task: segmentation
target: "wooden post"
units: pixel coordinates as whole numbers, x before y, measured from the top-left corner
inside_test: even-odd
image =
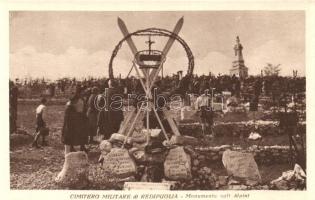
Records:
[[[168,112],[165,110],[163,110],[164,115],[165,115],[168,122],[174,134],[174,135],[179,136],[180,136],[180,132],[179,132],[177,127],[173,120],[174,119],[170,117]]]
[[[122,149],[127,141],[127,138],[131,136],[132,136],[135,124],[142,110],[143,103],[142,103],[134,119],[128,132],[125,139],[123,144],[122,147]]]
[[[168,142],[169,140],[169,139],[166,132],[164,127],[161,121],[155,108],[153,108],[153,110],[159,123],[161,128],[164,135],[167,140]]]

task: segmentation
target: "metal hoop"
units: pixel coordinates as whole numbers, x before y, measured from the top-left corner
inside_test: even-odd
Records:
[[[180,37],[172,32],[165,29],[153,28],[149,28],[147,29],[139,30],[128,35],[121,40],[119,42],[115,47],[115,48],[112,53],[109,64],[109,78],[113,79],[114,78],[113,65],[114,60],[118,53],[122,45],[126,40],[132,36],[156,36],[171,37],[173,38],[180,43],[185,50],[187,58],[188,58],[188,65],[187,74],[190,78],[193,74],[194,66],[194,57],[189,47],[185,41]]]

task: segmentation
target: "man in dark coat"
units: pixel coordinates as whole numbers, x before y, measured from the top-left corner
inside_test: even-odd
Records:
[[[96,107],[95,102],[96,99],[98,94],[99,94],[99,90],[98,87],[93,87],[92,89],[92,93],[89,98],[87,104],[88,108],[87,109],[87,115],[89,123],[89,127],[90,131],[88,132],[90,133],[89,137],[89,143],[96,143],[93,141],[93,137],[96,136],[97,132],[97,122],[98,112],[99,112]]]
[[[109,80],[108,83],[109,88],[105,88],[105,95],[102,96],[105,98],[102,98],[105,104],[104,109],[102,109],[99,113],[97,126],[98,126],[100,133],[104,135],[104,139],[109,139],[112,134],[118,132],[120,128],[120,126],[124,118],[123,113],[123,104],[122,99],[123,101],[123,96],[118,90],[113,80]]]

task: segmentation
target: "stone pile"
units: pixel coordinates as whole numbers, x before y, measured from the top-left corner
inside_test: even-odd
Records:
[[[195,190],[193,189],[202,190],[211,190],[219,188],[219,186],[217,180],[218,179],[217,177],[214,173],[211,168],[205,167],[201,167],[203,168],[197,168],[192,171],[192,179],[186,180],[176,181],[173,188],[175,190]]]
[[[272,181],[271,180],[270,186],[271,184],[271,189],[284,190],[305,190],[306,188],[306,175],[302,168],[297,164],[295,164],[294,169],[282,173],[282,176]]]
[[[138,146],[136,147],[124,148],[120,145],[114,144],[112,139],[108,141],[105,140],[100,143],[101,154],[99,160],[102,166],[91,175],[95,179],[93,182],[97,182],[103,185],[108,185],[109,182],[115,183],[119,183],[126,180],[151,181],[159,178],[155,176],[160,176],[168,180],[184,180],[191,179],[191,160],[190,155],[185,152],[182,146],[193,141],[192,138],[180,136],[174,136],[171,141],[164,145],[155,140],[158,138],[151,138],[150,143],[143,147]],[[119,143],[123,142],[124,138],[120,135],[114,134]]]
[[[209,190],[217,188],[216,181],[217,181],[217,177],[214,173],[211,168],[207,167],[207,163],[206,156],[199,154],[194,150],[192,146],[186,146],[183,148],[186,153],[191,159],[191,175],[189,179],[185,179],[177,180],[174,185],[173,189],[176,190],[187,190],[200,189]]]
[[[98,161],[100,165],[96,167],[90,174],[90,177],[93,187],[101,189],[109,188],[112,189],[123,189],[123,183],[127,181],[135,181],[135,177],[137,169],[136,163],[130,154],[132,153],[128,150],[132,145],[132,141],[128,140],[127,141],[125,146],[129,147],[127,149],[121,147],[124,142],[125,136],[120,134],[114,133],[109,140],[105,140],[101,141],[99,147],[101,154]]]
[[[164,157],[161,157],[164,163],[164,181],[172,182],[172,189],[179,190],[227,190],[250,190],[248,189],[263,190],[273,189],[282,190],[296,189],[298,190],[305,189],[306,175],[298,165],[292,171],[284,172],[282,176],[268,184],[262,184],[258,169],[254,159],[254,153],[244,153],[239,151],[245,151],[239,147],[233,147],[228,145],[224,145],[219,147],[194,147],[187,145],[180,146],[175,145],[166,152]],[[128,149],[116,147],[107,141],[103,141],[100,146],[101,152],[104,159],[100,166],[95,165],[91,166],[89,171],[87,156],[84,152],[75,152],[67,154],[63,169],[57,177],[56,182],[64,187],[72,189],[83,189],[88,186],[93,188],[102,189],[123,189],[124,182],[131,182],[140,181],[135,177],[145,177],[146,172],[131,154],[135,153],[134,149]],[[222,160],[226,169],[226,175],[218,176],[214,170],[208,167],[209,162],[213,162],[213,156],[217,160]],[[279,146],[262,148],[261,150],[273,151],[277,150],[276,153],[289,149]],[[258,151],[257,147],[251,147],[252,152]],[[182,139],[178,140],[173,139],[173,141],[183,141]]]
[[[251,189],[260,190],[269,190],[269,185],[263,184],[255,183],[251,181],[244,181],[233,176],[228,174],[220,176],[217,175],[216,171],[208,167],[207,166],[207,162],[206,158],[193,152],[193,150],[185,148],[186,151],[191,155],[192,159],[192,178],[188,180],[184,180],[176,181],[172,189],[177,190],[235,190],[247,190]]]
[[[210,149],[216,152],[224,152],[221,154],[230,154],[227,156],[221,157],[227,170],[227,176],[217,176],[214,171],[206,166],[209,161],[211,156],[203,154],[191,147],[185,147],[185,151],[192,157],[192,179],[177,181],[175,185],[174,189],[181,190],[203,189],[208,190],[216,189],[217,190],[248,190],[252,189],[257,190],[267,190],[271,189],[284,190],[298,190],[305,189],[306,176],[300,166],[296,165],[294,169],[283,173],[283,175],[277,179],[268,183],[262,183],[261,180],[257,165],[254,160],[254,154],[242,153],[242,148],[233,148],[238,150],[238,152],[230,151],[232,147],[228,145],[225,145],[220,147],[202,148],[208,150]],[[288,147],[276,146],[262,148],[263,150],[278,153],[283,150],[288,151]],[[252,146],[252,150],[258,149]]]
[[[119,190],[123,189],[124,182],[131,182],[135,181],[135,178],[133,176],[125,178],[121,178],[117,177],[105,170],[101,167],[98,165],[91,165],[90,168],[89,179],[90,181],[89,188],[97,189],[110,190],[108,189],[115,190]]]
[[[207,167],[208,160],[207,160],[206,156],[200,154],[193,149],[193,147],[189,146],[185,146],[184,149],[186,153],[190,155],[191,159],[191,179],[181,180],[176,181],[173,188],[175,190],[192,190],[196,189],[201,190],[209,190],[218,189],[220,186],[219,178],[214,172],[211,168]]]

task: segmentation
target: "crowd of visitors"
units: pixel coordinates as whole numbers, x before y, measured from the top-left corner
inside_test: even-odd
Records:
[[[247,95],[253,93],[254,88],[261,88],[267,96],[273,96],[280,91],[292,93],[298,93],[305,92],[305,77],[279,76],[250,76],[246,79],[242,80],[234,76],[224,75],[215,76],[210,74],[199,76],[195,75],[189,80],[189,84],[184,88],[188,93],[201,94],[206,89],[215,88],[213,93],[220,93],[223,91],[228,91],[232,92],[232,95],[242,96],[246,98]],[[93,78],[89,78],[81,80],[74,78],[64,78],[53,81],[42,79],[26,79],[22,80],[18,79],[14,81],[10,81],[10,85],[15,86],[19,89],[19,98],[38,97],[42,95],[45,95],[53,97],[68,97],[72,91],[74,91],[77,85],[81,85],[84,90],[87,89],[91,91],[93,87],[97,87],[100,92],[104,92],[105,88],[109,86],[107,84],[108,78],[102,78],[97,79]],[[129,77],[127,78],[116,78],[117,86],[121,91],[123,93],[133,93],[143,91],[139,80],[134,77]],[[174,75],[170,76],[160,77],[157,83],[161,91],[172,91],[179,85],[180,79],[179,75]]]
[[[124,98],[131,94],[145,94],[139,79],[132,77],[124,79],[93,79],[93,78],[81,80],[65,78],[51,82],[44,79],[28,80],[23,81],[16,79],[15,82],[10,80],[10,133],[16,131],[17,107],[18,98],[27,98],[27,92],[35,93],[42,98],[40,104],[36,109],[36,122],[37,126],[33,146],[38,148],[38,140],[39,136],[43,136],[42,146],[47,145],[45,139],[48,129],[44,120],[47,98],[49,97],[69,99],[66,105],[63,128],[62,126],[62,141],[65,146],[65,153],[76,151],[78,145],[81,151],[88,151],[85,145],[91,143],[95,143],[94,139],[96,135],[101,135],[105,139],[109,139],[113,133],[117,133],[124,118],[123,109],[112,109],[107,106],[122,103]],[[215,76],[210,74],[206,76],[180,77],[179,75],[160,77],[153,88],[156,88],[160,93],[177,94],[183,97],[188,94],[194,94],[198,95],[195,106],[200,110],[200,115],[203,133],[211,133],[211,128],[213,121],[211,106],[209,106],[210,96],[220,94],[224,91],[229,91],[232,95],[255,106],[258,102],[259,98],[262,93],[275,101],[285,94],[304,94],[305,90],[305,77],[257,76],[251,76],[242,80],[234,76],[221,75]],[[122,97],[121,103],[112,97],[118,94]],[[138,109],[136,100],[133,105]],[[99,107],[106,108],[100,110]],[[158,124],[152,122],[149,124]]]

